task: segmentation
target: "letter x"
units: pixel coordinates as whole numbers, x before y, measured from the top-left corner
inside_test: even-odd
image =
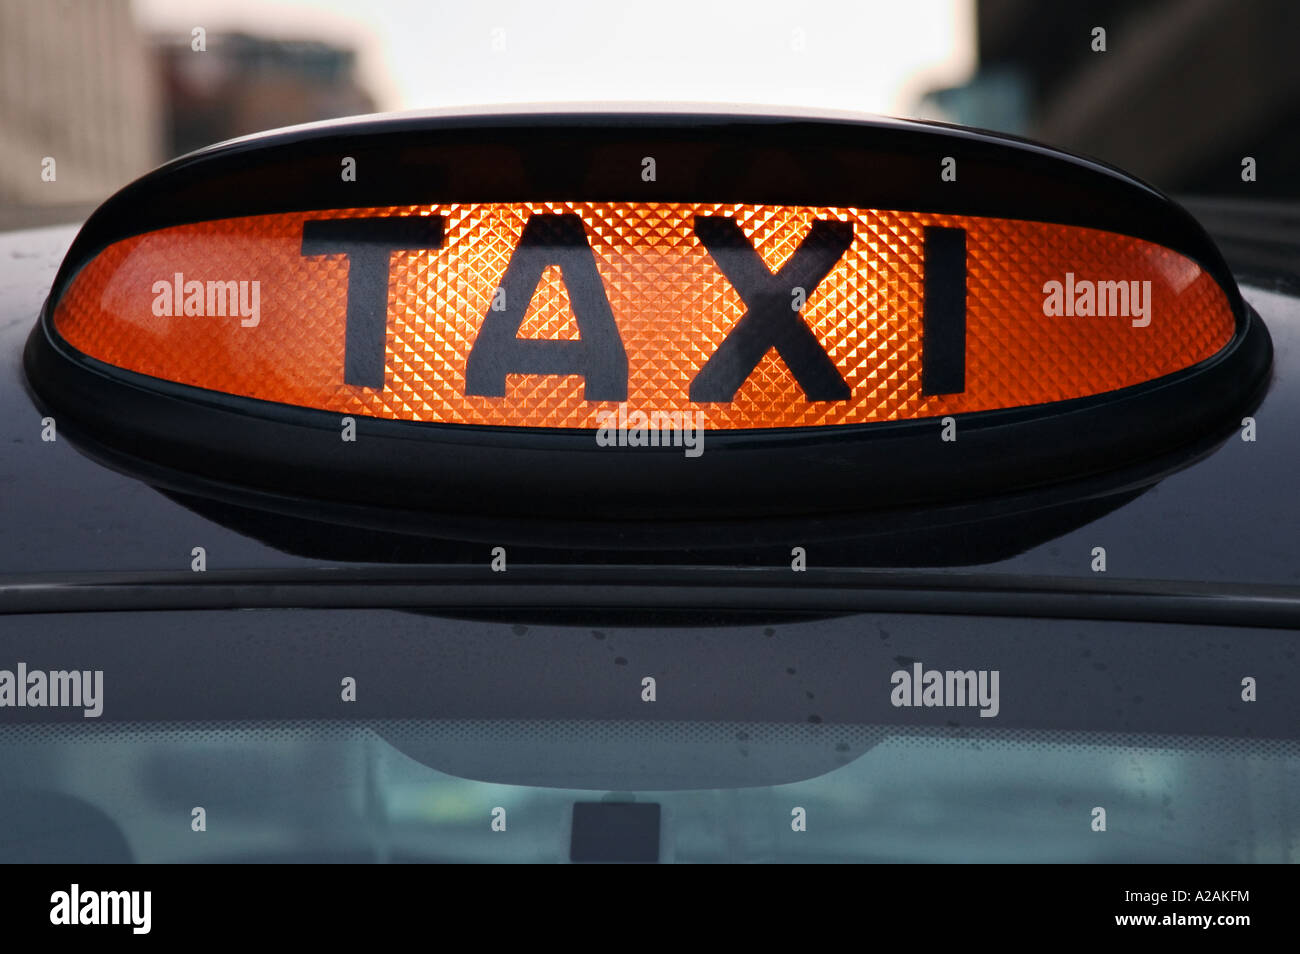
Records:
[[[849,247],[854,236],[851,223],[817,220],[804,240],[776,275],[772,274],[735,221],[728,217],[696,216],[694,231],[749,309],[691,382],[690,399],[696,402],[729,402],[768,351],[775,348],[810,401],[846,400],[852,395],[849,387],[811,329],[792,308],[792,290],[801,287],[808,298]]]

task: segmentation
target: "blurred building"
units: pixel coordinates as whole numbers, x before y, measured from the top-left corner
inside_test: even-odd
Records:
[[[1030,0],[977,0],[978,71],[967,85],[928,94],[920,112],[969,125],[1012,132],[1110,162],[1172,193],[1300,196],[1300,4],[1297,0],[1090,0],[1086,3],[1047,4]],[[1248,155],[1257,159],[1257,182],[1242,183],[1241,160]],[[1093,50],[1093,29],[1105,28],[1106,52]]]
[[[156,164],[162,156],[159,100],[156,71],[151,68],[147,44],[132,20],[129,0],[0,0],[0,212],[24,206],[77,206],[98,201]],[[41,177],[47,156],[53,160],[53,182]],[[0,228],[14,224],[0,217]]]
[[[195,50],[191,33],[150,37],[133,20],[130,0],[0,0],[0,230],[80,219],[116,190],[169,158],[215,142],[274,127],[373,111],[374,100],[356,81],[354,52],[324,43],[263,38],[241,33],[207,32],[203,50]]]
[[[206,52],[194,51],[190,35],[159,38],[157,48],[165,97],[165,133],[168,155],[182,154],[215,142],[271,128],[374,111],[375,101],[355,80],[355,52],[319,42],[270,39],[239,33],[206,35]]]

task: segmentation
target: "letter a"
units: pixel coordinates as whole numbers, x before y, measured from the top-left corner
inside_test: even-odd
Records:
[[[585,383],[584,398],[589,401],[624,401],[627,397],[628,361],[580,215],[573,214],[535,215],[528,220],[501,282],[506,304],[504,311],[488,310],[465,365],[465,394],[489,397],[505,397],[508,374],[542,375],[582,375]],[[580,334],[580,340],[542,340],[517,337],[544,270],[558,264]]]

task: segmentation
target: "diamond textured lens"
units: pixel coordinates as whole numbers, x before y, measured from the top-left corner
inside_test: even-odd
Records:
[[[620,400],[588,399],[582,374],[507,373],[504,396],[467,393],[466,364],[531,217],[578,215],[626,358],[627,412],[702,412],[710,429],[784,428],[892,421],[1042,404],[1104,393],[1168,375],[1214,356],[1234,337],[1234,316],[1223,290],[1194,261],[1152,242],[1087,228],[994,218],[893,211],[697,203],[536,202],[460,204],[283,213],[182,225],[130,237],[106,247],[78,273],[53,311],[54,329],[70,346],[98,361],[149,376],[222,393],[349,414],[410,421],[549,428],[593,428]],[[304,222],[414,216],[442,218],[440,247],[394,249],[389,257],[381,387],[347,383],[349,272],[355,265],[345,253],[304,254]],[[767,347],[729,400],[692,400],[691,385],[756,303],[773,312],[775,295],[789,311],[774,338],[805,325],[848,389],[844,397],[814,400],[779,348]],[[923,388],[926,229],[965,230],[963,389],[938,395]],[[701,216],[732,220],[772,277],[796,259],[816,222],[843,223],[852,229],[850,244],[814,287],[768,289],[748,304],[697,231]],[[581,339],[569,276],[554,264],[543,271],[515,337],[573,342]],[[1086,310],[1044,313],[1053,281],[1070,291],[1109,283]]]

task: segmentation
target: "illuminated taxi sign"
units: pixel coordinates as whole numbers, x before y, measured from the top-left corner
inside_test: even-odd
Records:
[[[1152,242],[1082,227],[988,217],[846,208],[667,202],[525,202],[449,204],[271,214],[175,226],[113,242],[82,268],[53,310],[53,328],[71,347],[106,364],[178,384],[282,404],[395,420],[534,428],[595,428],[615,410],[702,415],[708,429],[737,430],[888,422],[1044,404],[1112,392],[1177,372],[1211,358],[1232,340],[1237,322],[1223,289],[1194,260]],[[256,288],[257,321],[247,315]]]
[[[546,540],[577,538],[715,541],[723,531],[749,538],[758,522],[817,515],[828,534],[850,513],[879,515],[884,549],[916,523],[946,526],[1011,502],[1128,491],[1186,461],[1249,414],[1267,382],[1272,344],[1213,243],[1187,211],[1145,184],[1087,159],[981,131],[907,121],[656,109],[552,110],[367,117],[259,134],[182,157],[130,184],[95,211],[69,248],[23,356],[32,396],[77,448],[170,493],[307,521],[413,534]],[[957,181],[938,177],[946,156],[962,171]],[[340,156],[354,160],[356,175],[340,180]],[[659,174],[641,176],[648,155]]]

